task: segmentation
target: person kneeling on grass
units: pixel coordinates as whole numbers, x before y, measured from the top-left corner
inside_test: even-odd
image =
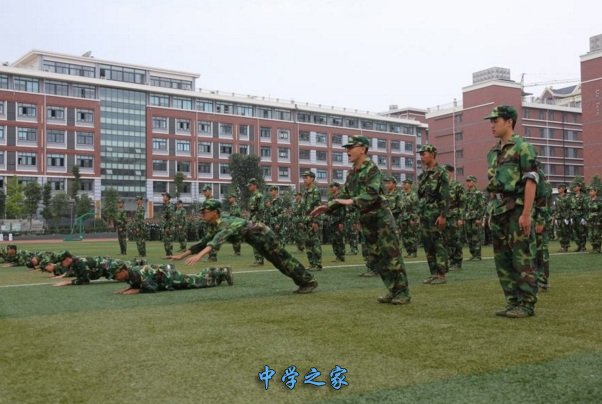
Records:
[[[218,250],[224,242],[244,241],[250,245],[259,253],[276,267],[282,274],[293,279],[294,283],[300,287],[294,293],[306,294],[313,291],[318,285],[312,274],[307,271],[304,266],[285,249],[281,245],[273,231],[263,223],[252,222],[238,217],[221,217],[221,203],[217,200],[211,199],[206,201],[202,204],[201,211],[202,219],[209,224],[204,238],[197,244],[180,254],[167,256],[168,259],[179,260],[191,255],[186,261],[187,266],[197,262],[214,250]]]
[[[128,267],[122,267],[115,274],[114,279],[118,281],[126,282],[130,285],[129,287],[115,292],[117,294],[124,294],[129,295],[141,293],[150,293],[160,291],[168,291],[185,289],[204,288],[219,286],[224,280],[231,286],[233,282],[232,272],[230,267],[215,267],[207,268],[196,274],[184,274],[176,270],[174,265],[166,264],[159,265],[148,265]]]

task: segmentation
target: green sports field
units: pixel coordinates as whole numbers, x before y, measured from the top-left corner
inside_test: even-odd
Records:
[[[229,244],[219,252],[219,263],[234,267],[234,286],[127,296],[112,293],[126,285],[100,281],[87,286],[54,287],[47,275],[20,268],[0,268],[0,403],[107,403],[111,402],[174,403],[196,402],[207,403],[319,402],[430,403],[542,403],[599,402],[602,395],[602,292],[602,256],[593,254],[552,254],[550,292],[540,294],[535,317],[524,319],[495,318],[493,312],[505,305],[495,273],[491,250],[486,248],[482,262],[465,262],[463,271],[450,273],[447,285],[422,285],[428,271],[423,255],[406,261],[413,302],[406,306],[379,305],[375,299],[385,291],[380,279],[358,277],[363,268],[361,256],[348,256],[345,265],[334,264],[331,246],[324,246],[324,271],[316,274],[320,287],[310,295],[293,295],[295,285],[270,265],[253,269],[251,248],[244,246],[242,257],[235,257]],[[117,240],[23,244],[21,249],[69,250],[78,255],[116,255],[118,249]],[[337,365],[345,370],[346,385],[335,391],[329,374]],[[280,380],[289,366],[297,366],[296,386],[291,390]],[[162,245],[156,242],[148,243],[149,262],[162,263]],[[304,384],[304,377],[313,367],[322,374],[314,380],[326,382],[322,387]],[[267,388],[257,375],[267,366],[276,371]],[[179,262],[176,267],[183,272],[198,272],[207,262],[190,268]],[[135,257],[135,244],[129,243],[130,258]],[[550,250],[555,253],[559,246],[552,242]],[[294,253],[306,264],[305,254]]]

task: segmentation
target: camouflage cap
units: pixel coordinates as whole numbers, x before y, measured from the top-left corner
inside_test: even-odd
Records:
[[[208,185],[205,185],[203,186],[202,191],[212,191],[212,187],[211,186],[207,184]]]
[[[516,110],[514,107],[507,105],[500,105],[496,106],[488,116],[484,117],[485,120],[495,119],[499,117],[505,119],[511,119],[516,122],[518,115]]]
[[[213,199],[207,199],[209,200],[205,200],[201,206],[201,210],[208,210],[213,211],[217,210],[220,211],[222,207],[221,203],[219,200]]]
[[[405,179],[404,178],[403,183],[407,183],[411,185],[413,184],[413,180],[411,179]]]
[[[308,176],[314,178],[315,178],[315,173],[310,170],[307,170],[302,173],[302,177],[304,177]]]
[[[237,194],[233,193],[229,193],[231,194],[228,194],[227,198],[236,198],[236,199],[238,198]]]
[[[142,200],[143,202],[144,198],[142,196],[138,195],[137,197],[136,195],[136,201]]]
[[[177,204],[183,204],[182,200],[180,199],[178,199],[176,203]]]
[[[467,181],[477,182],[477,180],[476,176],[471,175],[467,177],[466,180]]]
[[[50,259],[51,258],[46,257],[44,258],[42,258],[39,264],[40,268],[45,269],[48,264],[52,263]]]
[[[246,185],[248,186],[251,185],[258,185],[258,180],[256,178],[253,178],[249,179]]]
[[[17,245],[15,244],[10,244],[5,248],[10,249],[18,250],[17,249]]]
[[[455,170],[454,166],[450,164],[446,164],[445,167],[446,170],[450,172],[454,172]]]
[[[568,184],[562,183],[558,185],[559,190],[560,188],[567,189],[567,185]]]
[[[336,188],[340,187],[340,184],[338,182],[333,182],[328,185],[331,187],[338,187]]]
[[[347,144],[346,144],[342,146],[346,148],[351,147],[360,146],[364,147],[369,148],[369,139],[366,137],[361,135],[358,135],[350,137]]]
[[[160,195],[165,196],[167,196],[168,199],[171,199],[171,197],[170,193],[166,192],[165,192]]]
[[[386,182],[392,182],[397,183],[397,179],[392,175],[388,175],[390,176],[384,176],[383,181]]]
[[[270,186],[269,189],[271,191],[275,190],[276,191],[280,190],[279,189],[278,186],[272,185],[274,186]]]
[[[430,144],[426,144],[422,145],[419,151],[420,154],[425,153],[423,152],[437,153],[437,149],[434,145]]]
[[[72,257],[72,254],[67,250],[65,250],[58,253],[57,258],[58,262],[61,262],[66,258]]]

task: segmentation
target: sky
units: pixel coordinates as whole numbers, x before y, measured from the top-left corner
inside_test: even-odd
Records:
[[[495,66],[510,68],[512,80],[519,81],[524,73],[525,84],[580,78],[580,56],[589,52],[589,38],[602,33],[602,1],[568,0],[437,1],[369,0],[114,0],[92,1],[70,0],[4,0],[0,9],[3,37],[0,46],[0,61],[12,63],[32,49],[78,55],[91,51],[94,58],[201,74],[196,84],[203,89],[261,96],[376,112],[386,111],[390,106],[426,108],[449,104],[462,97],[462,87],[472,84],[472,72]],[[528,89],[537,94],[544,88],[535,86]],[[556,88],[575,84],[568,82],[554,84]]]

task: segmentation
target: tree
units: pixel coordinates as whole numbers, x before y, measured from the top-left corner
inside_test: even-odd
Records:
[[[50,202],[50,210],[52,218],[53,219],[56,231],[58,232],[58,227],[60,219],[68,215],[69,213],[69,200],[68,195],[64,192],[57,192],[52,198]]]
[[[113,224],[117,213],[117,202],[119,198],[119,195],[117,190],[113,188],[108,188],[105,192],[103,203],[102,215],[104,220],[109,224]]]
[[[13,176],[8,180],[7,185],[6,215],[7,218],[12,219],[21,218],[23,209],[23,198],[22,187],[19,183],[17,177]]]
[[[42,197],[42,189],[40,185],[35,181],[31,181],[26,184],[23,191],[25,196],[25,200],[23,205],[23,209],[24,213],[28,216],[30,229],[33,217],[36,213],[40,202]]]
[[[52,214],[50,206],[52,195],[52,191],[50,183],[46,182],[43,187],[42,194],[42,202],[43,206],[42,213],[42,217],[47,221],[52,220]]]
[[[599,175],[595,174],[597,175],[592,176],[591,180],[590,185],[591,186],[595,188],[600,192],[601,189],[602,191],[602,181]]]
[[[87,193],[83,193],[79,198],[76,204],[76,216],[78,217],[87,213],[88,213],[93,210],[93,202],[92,200]]]
[[[4,218],[5,217],[6,209],[6,196],[3,190],[1,188],[0,190],[0,218]]]
[[[68,191],[70,200],[74,201],[77,205],[78,197],[78,192],[80,188],[81,176],[79,170],[79,166],[75,165],[72,167],[72,171],[73,179],[69,179],[69,187]]]
[[[259,156],[253,155],[247,155],[235,153],[231,155],[230,162],[230,169],[232,180],[232,192],[238,192],[240,196],[241,206],[246,206],[250,195],[247,188],[247,183],[252,177],[258,180],[258,189],[262,190],[264,184],[262,171],[259,165],[260,160]]]
[[[175,195],[176,199],[178,199],[183,189],[185,176],[183,173],[178,171],[175,175],[174,177],[175,191]]]

